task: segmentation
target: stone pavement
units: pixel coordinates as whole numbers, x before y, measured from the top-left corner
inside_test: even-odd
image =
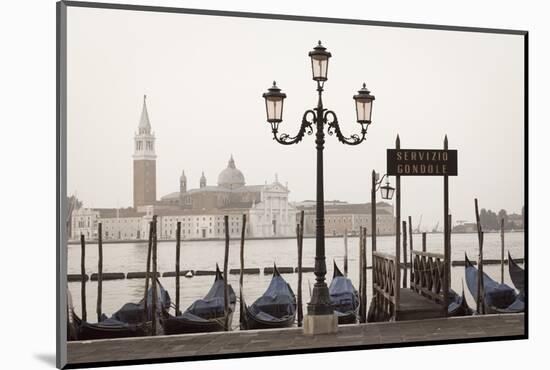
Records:
[[[68,342],[68,364],[84,364],[94,362],[110,362],[170,358],[178,358],[220,355],[250,354],[256,352],[309,350],[317,348],[327,348],[360,346],[364,348],[403,343],[465,339],[469,340],[487,337],[517,337],[525,334],[524,321],[524,314],[508,314],[430,319],[426,320],[377,323],[340,326],[337,334],[320,335],[311,337],[302,335],[302,328],[294,328],[176,335],[166,336],[132,338]]]

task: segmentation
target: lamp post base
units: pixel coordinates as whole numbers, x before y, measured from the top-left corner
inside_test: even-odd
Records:
[[[338,319],[336,314],[332,313],[331,314],[317,315],[313,315],[309,314],[305,315],[304,319],[304,323],[303,330],[304,335],[309,335],[330,334],[337,333],[338,329]]]

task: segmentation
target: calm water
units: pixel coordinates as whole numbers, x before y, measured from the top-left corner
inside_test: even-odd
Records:
[[[297,266],[297,251],[296,240],[261,240],[245,241],[245,267],[258,267],[262,269],[276,262],[278,266]],[[146,271],[147,243],[107,244],[103,245],[103,272],[117,272]],[[223,268],[224,250],[224,241],[202,241],[198,242],[182,242],[180,270],[214,270],[216,262]],[[109,315],[120,308],[125,302],[138,302],[144,295],[144,279],[123,279],[103,282],[103,312]],[[195,300],[203,297],[211,286],[214,276],[199,276],[191,278],[182,277],[180,281],[182,311]],[[463,260],[466,251],[470,259],[476,260],[478,253],[477,234],[453,234],[452,239],[452,260]],[[249,305],[262,294],[269,284],[271,275],[264,275],[263,271],[258,275],[244,275],[244,297]],[[336,261],[343,272],[344,243],[342,238],[328,238],[326,242],[327,268],[327,280],[329,284],[333,273],[332,260]],[[175,242],[158,242],[158,272],[175,271]],[[358,238],[348,238],[349,268],[348,275],[358,289],[358,263],[359,247]],[[524,233],[506,233],[505,238],[505,255],[509,251],[514,258],[523,258]],[[485,233],[484,258],[500,259],[500,235],[496,233]],[[97,282],[88,282],[86,286],[87,309],[89,321],[95,321],[96,316]],[[68,245],[68,272],[74,274],[80,273],[80,245]],[[303,267],[314,266],[315,239],[304,239]],[[90,274],[97,271],[97,244],[86,247],[86,272]],[[427,250],[431,252],[443,253],[443,234],[427,234]],[[464,275],[464,267],[452,267],[451,285],[455,291],[461,292]],[[395,252],[395,238],[391,236],[377,237],[378,250],[391,253]],[[239,268],[239,240],[231,241],[229,256],[229,268]],[[314,285],[314,273],[303,273],[303,303],[309,302],[309,284]],[[80,315],[80,282],[69,284],[76,312]],[[161,278],[160,281],[175,300],[175,278]],[[500,280],[500,265],[486,265],[483,270],[496,280]],[[296,293],[297,274],[283,274]],[[239,275],[229,275],[229,280],[238,295],[238,285]],[[414,249],[421,249],[421,235],[414,235]],[[371,294],[370,282],[372,282],[369,269],[367,294],[370,302]],[[367,244],[368,254],[368,265],[371,266],[370,237]],[[512,286],[506,265],[504,282]],[[474,301],[465,287],[468,301],[474,308]],[[238,327],[238,312],[234,314],[233,327]]]

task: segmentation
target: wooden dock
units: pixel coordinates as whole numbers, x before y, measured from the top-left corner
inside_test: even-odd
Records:
[[[444,313],[443,306],[427,298],[422,296],[408,288],[400,288],[400,303],[397,312],[398,321],[430,319],[444,317]]]
[[[520,339],[525,335],[524,314],[507,314],[430,319],[419,321],[404,321],[340,326],[336,334],[321,335],[312,337],[303,335],[301,328],[208,333],[134,338],[68,342],[68,365],[83,365],[91,363],[171,359],[177,358],[184,361],[186,357],[202,358],[206,359],[213,355],[235,357],[247,354],[260,354],[266,351],[280,351],[287,354],[299,350],[303,351],[343,347],[348,349],[354,346],[365,348],[377,348],[393,344],[441,341],[474,340],[482,338],[503,337],[510,339]]]

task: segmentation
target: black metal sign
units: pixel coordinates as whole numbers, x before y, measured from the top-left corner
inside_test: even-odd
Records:
[[[410,149],[387,149],[387,174],[394,176],[457,176],[457,150]]]

